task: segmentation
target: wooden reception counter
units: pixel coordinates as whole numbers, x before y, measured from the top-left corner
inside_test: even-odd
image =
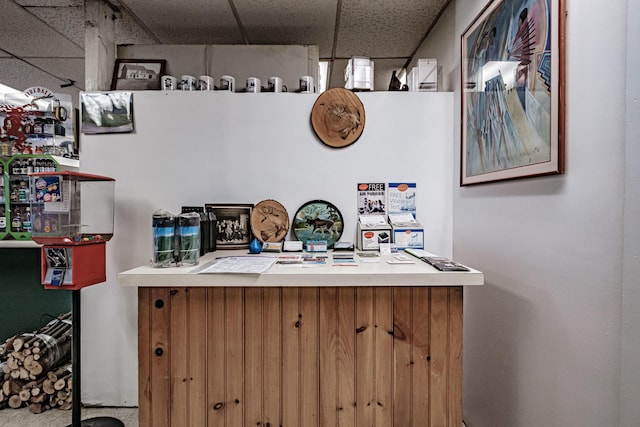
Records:
[[[274,265],[264,274],[195,274],[218,256],[241,255],[240,251],[218,251],[201,258],[200,266],[160,269],[139,267],[117,274],[121,285],[138,287],[139,426],[143,427],[226,426],[300,427],[347,426],[443,426],[458,427],[462,425],[462,352],[463,286],[483,285],[483,274],[475,269],[468,272],[440,272],[419,260],[412,264],[388,264],[386,256],[378,263],[359,263],[356,267],[325,265],[306,267]]]

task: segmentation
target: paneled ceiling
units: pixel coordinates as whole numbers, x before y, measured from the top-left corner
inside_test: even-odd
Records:
[[[392,70],[406,66],[450,0],[141,0],[108,0],[116,20],[116,44],[318,44],[321,60],[329,61],[329,87],[344,87],[343,72],[348,58],[355,55],[371,57],[375,62],[377,88],[385,87]],[[31,86],[46,86],[55,92],[75,95],[84,88],[84,0],[2,0],[0,14],[0,83],[22,90]]]

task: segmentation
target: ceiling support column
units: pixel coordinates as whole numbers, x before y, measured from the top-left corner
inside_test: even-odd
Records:
[[[93,91],[110,90],[113,68],[116,57],[115,30],[116,12],[108,2],[103,0],[85,0],[85,91]]]

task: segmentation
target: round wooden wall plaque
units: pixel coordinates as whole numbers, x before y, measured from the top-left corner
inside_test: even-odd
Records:
[[[340,88],[331,88],[319,95],[313,106],[311,113],[311,120],[313,129],[322,142],[329,146],[336,148],[342,148],[351,145],[359,138],[363,131],[365,123],[365,111],[362,103],[356,94],[348,89]]]
[[[253,234],[262,242],[279,242],[284,240],[289,229],[289,218],[288,213],[282,204],[274,200],[268,199],[257,203],[252,211],[250,221]]]

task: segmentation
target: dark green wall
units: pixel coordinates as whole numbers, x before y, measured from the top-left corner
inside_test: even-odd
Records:
[[[38,329],[54,317],[71,310],[71,292],[60,290],[45,290],[40,282],[40,248],[0,248],[0,339],[3,343],[8,337],[25,332],[31,332]]]

